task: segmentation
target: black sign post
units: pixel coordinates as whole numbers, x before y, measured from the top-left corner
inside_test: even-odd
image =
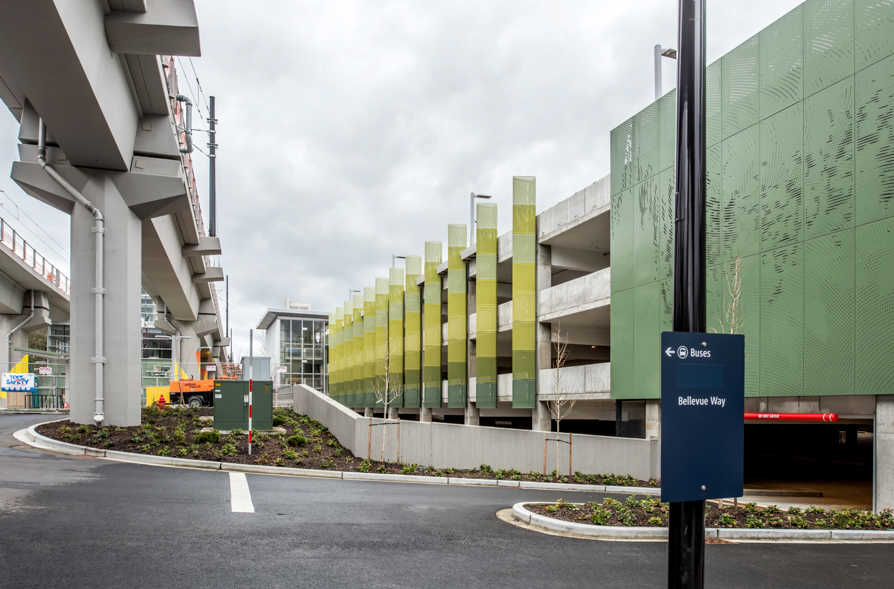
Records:
[[[674,297],[673,331],[678,332],[706,332],[705,278],[706,274],[705,225],[706,210],[705,141],[705,0],[679,0],[677,102],[675,181],[676,185],[675,212]],[[670,506],[668,556],[668,587],[675,589],[702,589],[704,585],[704,528],[705,500],[671,502]],[[663,445],[667,435],[662,432]],[[662,465],[662,480],[666,473]]]

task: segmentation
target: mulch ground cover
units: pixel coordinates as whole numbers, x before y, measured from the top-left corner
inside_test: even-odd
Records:
[[[752,528],[881,530],[894,529],[894,512],[889,508],[877,514],[849,508],[838,510],[828,510],[818,507],[779,509],[775,506],[760,507],[751,502],[739,507],[726,505],[721,509],[719,505],[709,503],[706,507],[706,528]],[[533,513],[569,522],[607,526],[627,526],[666,527],[668,523],[668,504],[651,497],[641,500],[629,497],[624,503],[608,497],[601,503],[572,504],[559,499],[556,503],[530,504],[525,507]]]
[[[623,475],[605,474],[587,475],[579,472],[568,478],[549,473],[522,473],[516,470],[495,470],[486,464],[472,470],[438,469],[428,466],[382,462],[359,459],[343,446],[321,423],[287,409],[274,409],[274,425],[285,429],[285,435],[275,435],[254,431],[252,454],[248,455],[248,438],[238,430],[224,435],[217,432],[201,432],[213,423],[199,418],[213,416],[213,409],[176,406],[163,409],[153,406],[142,409],[142,426],[97,428],[93,425],[77,425],[64,421],[42,424],[36,428],[37,432],[49,438],[90,447],[135,453],[235,463],[328,470],[447,477],[624,486],[659,487],[657,479],[646,481]]]

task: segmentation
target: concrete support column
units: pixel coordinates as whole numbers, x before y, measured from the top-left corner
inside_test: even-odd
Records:
[[[19,315],[4,315],[0,317],[0,356],[3,368],[3,372],[9,372],[14,365],[23,358],[25,353],[13,350],[11,352],[7,346],[8,333],[26,318]],[[12,335],[11,342],[12,347],[27,347],[27,341],[28,337],[26,333],[20,329]],[[0,408],[6,408],[11,406],[10,401],[11,393],[0,392]]]
[[[390,419],[395,420],[399,419],[399,409],[397,408],[389,408],[388,411],[387,418]]]
[[[428,423],[432,422],[432,409],[428,408],[422,407],[419,414],[419,421]]]
[[[480,424],[480,411],[475,405],[475,403],[469,400],[466,406],[464,416],[464,425],[472,425],[476,426]]]
[[[364,417],[373,417],[374,415],[374,411],[372,407],[367,407],[365,408],[364,409],[364,414],[363,412]]]
[[[105,425],[129,426],[140,424],[141,362],[141,331],[140,322],[142,225],[105,173],[97,173],[83,190],[84,196],[97,206],[105,218],[104,269],[104,384]],[[94,216],[84,207],[76,204],[71,214],[71,389],[70,398],[72,423],[92,423],[95,407],[95,297],[93,293],[95,270],[95,249]]]
[[[545,402],[537,401],[534,409],[532,409],[532,431],[551,431],[551,425],[552,417],[548,406]]]
[[[645,409],[646,421],[645,439],[649,440],[656,439],[660,439],[661,413],[661,399],[645,400],[646,405]]]
[[[876,406],[874,440],[874,487],[873,510],[877,512],[887,508],[894,508],[894,395],[877,395],[876,400]]]

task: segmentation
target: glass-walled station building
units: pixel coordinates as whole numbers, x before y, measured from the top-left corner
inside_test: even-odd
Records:
[[[271,357],[271,365],[276,372],[273,379],[280,385],[303,384],[328,395],[327,345],[328,313],[310,310],[310,304],[288,302],[287,298],[283,308],[269,308],[256,328],[266,332],[266,355]]]

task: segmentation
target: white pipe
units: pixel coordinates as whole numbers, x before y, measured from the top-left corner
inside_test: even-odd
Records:
[[[186,109],[185,134],[185,138],[186,146],[179,149],[180,153],[192,153],[193,149],[192,132],[192,106],[193,104],[190,98],[179,93],[176,97],[177,102],[183,102],[187,105]]]
[[[38,154],[38,162],[45,171],[83,206],[94,215],[95,221],[93,231],[95,235],[95,285],[92,291],[95,296],[95,356],[91,359],[95,367],[95,409],[94,420],[98,426],[104,422],[104,390],[103,385],[105,357],[103,351],[104,286],[103,281],[104,218],[101,212],[85,197],[48,164],[46,158],[46,127],[41,117],[39,121]]]
[[[13,334],[17,332],[21,328],[32,319],[35,313],[33,303],[34,305],[34,292],[31,290],[31,311],[29,316],[23,321],[9,332],[7,338],[7,357],[8,371],[12,369],[12,364],[11,357],[12,353],[11,342]]]

